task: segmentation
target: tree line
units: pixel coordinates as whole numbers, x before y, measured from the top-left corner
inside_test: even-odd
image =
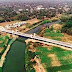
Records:
[[[61,31],[64,33],[66,33],[70,35],[72,35],[72,17],[63,17],[65,18],[61,18],[61,21],[65,23],[63,26]]]

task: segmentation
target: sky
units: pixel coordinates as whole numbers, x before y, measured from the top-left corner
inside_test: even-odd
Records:
[[[5,2],[10,1],[8,2],[13,1],[11,2],[15,1],[19,1],[28,2],[41,2],[39,1],[43,2],[44,1],[44,2],[48,1],[46,2],[51,1],[60,1],[58,2],[65,1],[72,1],[72,0],[4,0],[0,0],[0,2],[7,1]]]

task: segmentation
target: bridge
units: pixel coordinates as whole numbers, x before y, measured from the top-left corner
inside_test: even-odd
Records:
[[[5,29],[0,29],[1,32],[5,32],[11,34],[18,35],[19,36],[28,38],[38,40],[43,42],[50,43],[58,45],[69,48],[72,48],[72,44],[65,42],[55,40],[49,39],[43,37],[37,36],[34,34],[35,35],[29,34],[18,32]]]

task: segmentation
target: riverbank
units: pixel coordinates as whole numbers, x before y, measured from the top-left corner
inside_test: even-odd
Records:
[[[25,38],[22,38],[20,37],[16,39],[11,46],[9,51],[6,57],[6,60],[4,61],[6,61],[3,66],[2,71],[3,72],[25,72],[25,67],[24,69],[25,61],[25,57],[24,59],[25,55],[25,51],[24,53],[26,47],[25,40]]]
[[[34,25],[29,26],[29,28],[23,32],[25,32],[25,33],[37,27],[46,23],[50,23],[52,21],[46,20],[42,20],[38,22],[33,24]]]
[[[22,32],[26,32],[25,33],[31,30],[32,29],[33,29],[42,24],[42,23],[43,22],[39,23],[36,25],[35,26],[36,22],[33,26],[32,24],[33,27],[29,28]]]
[[[5,58],[7,54],[10,49],[11,44],[16,40],[16,37],[14,37],[9,43],[5,51],[2,55],[0,61],[0,72],[2,71],[2,69],[4,62],[6,58]]]

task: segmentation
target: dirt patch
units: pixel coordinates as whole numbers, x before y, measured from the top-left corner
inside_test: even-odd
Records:
[[[72,43],[72,36],[65,33],[61,33],[65,36],[63,37],[61,37],[61,39],[63,42],[67,42]]]
[[[0,41],[0,43],[3,43],[3,41]]]
[[[53,24],[55,25],[52,25],[49,27],[53,26],[54,31],[55,30],[58,30],[62,28],[62,25],[58,24]]]
[[[36,61],[36,65],[33,65],[34,69],[35,67],[35,72],[46,72],[46,71],[40,62],[40,60],[35,57],[34,60]]]
[[[50,57],[52,60],[51,64],[53,65],[51,66],[61,66],[60,61],[59,63],[58,59],[55,54],[49,54],[48,57]]]
[[[53,46],[49,46],[48,49],[48,50],[52,50],[53,48]]]
[[[23,32],[23,33],[28,31],[29,29],[30,28],[25,28],[25,30],[20,31]]]
[[[0,49],[0,54],[2,52],[4,48],[2,46]]]
[[[40,21],[41,20],[36,19],[38,18],[33,18],[35,19],[27,20],[26,22],[31,24],[31,25]]]
[[[49,19],[50,20],[57,20],[58,18],[56,16]]]
[[[26,25],[24,25],[19,28],[21,29],[25,29],[26,27]]]
[[[72,57],[72,55],[69,55],[70,60]]]
[[[63,57],[63,60],[67,60],[67,57]]]
[[[0,23],[0,26],[5,26],[11,24],[18,22],[21,22],[19,21],[12,21],[10,22],[6,22]]]

